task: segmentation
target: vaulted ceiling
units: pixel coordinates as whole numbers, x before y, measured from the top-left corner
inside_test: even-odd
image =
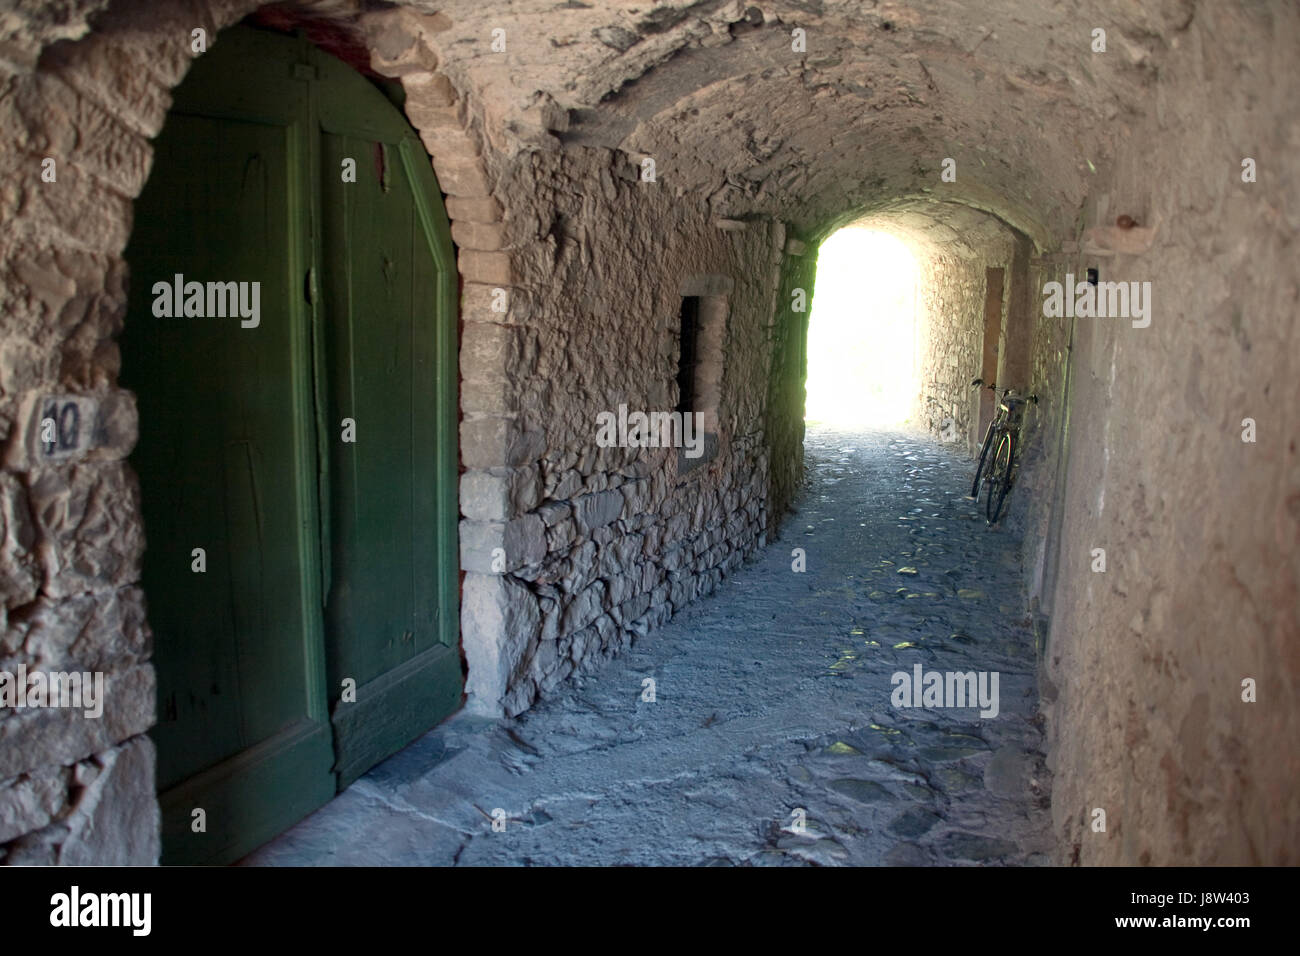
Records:
[[[595,144],[654,159],[659,183],[723,216],[771,215],[810,237],[864,214],[923,232],[929,220],[959,232],[978,222],[961,210],[983,210],[1030,236],[1041,249],[1072,233],[1090,181],[1151,102],[1160,61],[1194,17],[1194,0],[907,0],[773,0],[751,3],[720,0],[409,0],[403,4],[428,16],[441,69],[469,98],[497,155]],[[44,42],[77,36],[104,0],[63,0],[39,8],[0,10],[0,65],[25,63]],[[317,0],[301,4],[342,18],[361,10],[361,0]],[[955,182],[940,180],[945,158],[955,162]],[[1093,52],[1097,29],[1105,30],[1106,52]]]
[[[864,211],[968,223],[952,204],[991,212],[1043,245],[1071,232],[1091,178],[1148,103],[1160,54],[1191,21],[1191,2],[1106,3],[940,0],[817,0],[758,3],[547,0],[417,0],[411,5],[446,19],[438,39],[446,71],[482,99],[491,136],[513,149],[545,147],[553,136],[565,144],[599,144],[654,158],[660,183],[706,199],[720,215],[766,214],[786,219],[805,234],[817,234]],[[506,29],[506,52],[490,50],[494,28]],[[955,160],[956,182],[940,181],[945,158]],[[1105,29],[1106,53],[1094,52],[1094,29]],[[792,48],[802,29],[803,52]]]

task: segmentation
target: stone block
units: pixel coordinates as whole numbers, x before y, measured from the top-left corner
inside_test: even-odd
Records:
[[[484,469],[494,467],[531,464],[538,460],[545,451],[545,435],[540,430],[523,427],[517,419],[504,416],[483,416],[462,421],[460,429],[462,463],[467,467]]]
[[[103,713],[99,718],[87,718],[80,709],[44,708],[16,711],[0,721],[0,780],[56,765],[69,765],[144,733],[155,723],[155,677],[151,664],[139,664],[124,671],[105,675]]]
[[[618,519],[622,512],[624,503],[623,495],[618,490],[608,490],[593,494],[585,495],[573,500],[574,512],[580,533],[586,534],[597,528],[606,526]]]
[[[466,321],[461,334],[460,366],[462,377],[468,381],[500,381],[528,375],[532,372],[525,360],[525,330],[521,327],[504,325],[490,322]]]
[[[491,186],[481,160],[475,155],[457,154],[449,151],[445,140],[449,135],[453,136],[460,130],[421,129],[421,138],[433,159],[433,165],[441,192],[454,196],[483,198],[491,194]],[[466,271],[467,278],[479,278]],[[483,279],[482,281],[500,281],[495,279]]]
[[[566,471],[560,478],[550,494],[554,499],[563,501],[572,498],[582,487],[582,474],[573,469]]]
[[[519,381],[502,377],[490,379],[462,378],[460,396],[462,412],[467,415],[479,415],[504,416],[516,413],[520,406],[519,392],[521,385]]]
[[[461,512],[465,517],[479,521],[503,521],[510,517],[510,481],[508,472],[502,469],[465,471],[460,478],[460,502]]]
[[[470,713],[486,716],[501,716],[505,711],[505,701],[511,682],[519,667],[523,652],[534,638],[540,637],[540,615],[537,601],[529,589],[505,575],[470,573],[464,577],[462,597],[462,636],[469,670],[466,686],[466,708]]]
[[[0,600],[8,609],[29,603],[36,596],[41,580],[41,569],[35,553],[37,539],[36,528],[32,520],[27,492],[21,482],[13,475],[0,472]]]
[[[170,102],[170,89],[187,70],[192,58],[190,30],[200,25],[174,7],[155,8],[154,23],[144,22],[138,4],[123,6],[124,18],[118,22],[98,24],[100,28],[73,45],[52,47],[46,51],[43,66],[65,81],[75,90],[108,109],[130,128],[149,138],[155,137],[162,128]],[[127,6],[138,8],[127,13]],[[161,14],[166,25],[157,18]]]
[[[156,865],[160,855],[161,818],[155,791],[155,750],[152,742],[147,736],[140,736],[95,757],[102,770],[82,791],[76,805],[66,821],[68,832],[59,852],[59,864],[67,866],[127,866]]]
[[[499,286],[508,286],[515,280],[509,254],[505,252],[489,252],[461,249],[458,255],[458,270],[466,283],[484,283]]]
[[[572,513],[572,506],[566,502],[550,502],[538,508],[538,513],[548,527],[554,527],[570,517]]]
[[[606,590],[604,583],[598,579],[576,594],[565,609],[560,630],[562,634],[568,634],[579,630],[592,622],[603,613]]]
[[[460,554],[460,566],[462,570],[486,574],[499,574],[505,572],[506,564],[504,537],[505,523],[500,521],[478,521],[466,519],[459,522]]]
[[[65,83],[46,73],[37,73],[15,82],[12,95],[0,103],[0,128],[8,130],[22,142],[26,151],[34,157],[55,159],[56,177],[66,164],[71,164],[112,185],[125,196],[135,196],[142,188],[150,166],[151,150],[147,138],[122,124],[118,118]]]
[[[430,72],[417,72],[401,76],[406,99],[408,117],[417,128],[421,128],[421,124],[411,112],[413,107],[417,110],[430,109],[444,110],[456,106],[460,96],[446,75]]]
[[[59,167],[56,183],[44,183],[34,171],[39,169],[38,161],[32,163],[33,175],[20,176],[7,155],[0,171],[8,178],[19,183],[23,198],[21,213],[7,224],[16,230],[37,232],[71,248],[111,254],[118,254],[126,247],[132,220],[131,200],[108,190],[88,172],[66,161]]]
[[[429,99],[422,98],[418,91],[413,95],[412,77],[405,77],[403,83],[408,95],[405,111],[410,122],[420,133],[421,138],[430,154],[438,145],[440,137],[462,133],[465,119],[464,101],[456,99],[443,105],[438,94],[432,94]],[[485,198],[489,193],[485,191],[474,198]],[[418,74],[413,79],[419,79],[430,74]]]
[[[453,224],[462,223],[495,224],[501,222],[504,216],[500,203],[493,197],[451,197],[446,198],[445,204],[448,217],[452,220]]]
[[[6,785],[0,785],[0,843],[6,843],[22,835],[46,827],[63,810],[67,799],[71,771],[62,767],[40,769],[11,781]]]
[[[407,8],[390,8],[382,10],[368,11],[361,21],[361,27],[370,49],[370,61],[372,69],[384,76],[399,77],[414,73],[426,73],[435,69],[438,63],[437,56],[428,43],[420,14]]]
[[[463,570],[487,574],[507,572],[539,563],[546,555],[546,527],[536,514],[528,514],[505,522],[464,520],[460,521],[461,566]]]
[[[144,541],[136,479],[123,461],[40,470],[28,487],[38,530],[49,546],[42,552],[46,595],[60,598],[85,591],[115,589],[137,580]]]
[[[111,461],[126,458],[134,446],[138,433],[138,416],[134,395],[126,390],[113,389],[107,393],[75,394],[46,391],[33,391],[26,394],[19,406],[18,423],[22,430],[21,436],[10,444],[6,457],[6,466],[16,471],[27,471],[38,467],[86,461]]]
[[[492,224],[453,221],[451,231],[453,241],[461,250],[498,251],[505,245],[505,226],[497,222]]]
[[[526,316],[527,311],[523,306],[525,295],[523,291],[511,285],[491,285],[467,282],[462,285],[461,310],[464,321],[485,322],[504,324],[516,324]]]
[[[572,518],[567,518],[547,530],[547,542],[548,550],[552,552],[559,552],[568,548],[577,537],[577,529],[576,524]]]
[[[506,523],[503,536],[508,569],[538,564],[547,554],[547,543],[546,528],[540,517],[534,513],[524,515]]]
[[[138,586],[129,586],[116,591],[83,593],[56,600],[42,597],[21,623],[11,626],[11,631],[29,666],[38,666],[50,670],[120,672],[148,661],[152,651],[152,635],[146,621],[144,595]]]

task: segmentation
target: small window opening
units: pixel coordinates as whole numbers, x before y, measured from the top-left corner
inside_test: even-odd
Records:
[[[683,414],[696,411],[697,397],[696,381],[699,361],[700,296],[684,296],[682,300],[680,315],[680,357],[677,378],[679,393],[677,411]]]

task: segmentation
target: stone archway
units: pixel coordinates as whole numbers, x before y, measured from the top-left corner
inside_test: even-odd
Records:
[[[151,170],[151,140],[161,130],[173,90],[192,63],[194,30],[213,43],[220,31],[262,6],[257,2],[218,2],[204,6],[125,0],[93,16],[92,4],[79,11],[84,37],[74,25],[49,35],[50,45],[23,53],[8,86],[0,122],[5,137],[27,145],[17,159],[38,172],[22,179],[6,210],[7,234],[0,242],[6,323],[2,409],[11,435],[4,473],[6,558],[3,597],[10,626],[22,637],[34,662],[106,672],[104,719],[94,722],[53,714],[4,722],[0,778],[17,779],[20,810],[0,833],[0,843],[18,840],[11,858],[36,862],[155,862],[159,853],[152,745],[144,733],[155,723],[155,684],[139,565],[145,543],[135,477],[126,462],[138,435],[134,398],[116,383],[121,360],[115,340],[124,322],[128,276],[122,254],[131,232],[132,204]],[[481,358],[499,326],[479,318],[510,319],[492,310],[512,292],[510,261],[503,247],[503,207],[495,200],[467,99],[439,72],[427,40],[440,21],[402,8],[363,12],[349,5],[305,3],[296,6],[306,15],[336,17],[369,54],[373,72],[400,80],[407,95],[406,113],[425,143],[446,198],[462,286],[462,342],[476,360],[462,364],[465,467],[482,472],[506,462],[505,449],[479,437],[500,434],[514,411],[492,397],[504,371]],[[77,444],[45,454],[38,432],[42,411],[52,401],[75,405],[86,425]]]

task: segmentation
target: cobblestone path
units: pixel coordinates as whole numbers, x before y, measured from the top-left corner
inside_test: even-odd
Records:
[[[1041,757],[1032,631],[1019,584],[1019,547],[1007,532],[989,529],[967,497],[973,464],[920,436],[896,432],[840,432],[814,428],[807,439],[809,484],[777,540],[703,599],[615,659],[570,682],[516,721],[494,722],[457,715],[367,774],[336,800],[246,860],[260,865],[619,865],[902,865],[1047,864],[1050,851],[1049,780]],[[982,718],[979,708],[898,708],[891,701],[896,671],[912,677],[918,663],[925,672],[998,672],[998,713]],[[794,548],[805,551],[806,572],[792,571]],[[645,678],[654,678],[655,702],[642,700]]]

